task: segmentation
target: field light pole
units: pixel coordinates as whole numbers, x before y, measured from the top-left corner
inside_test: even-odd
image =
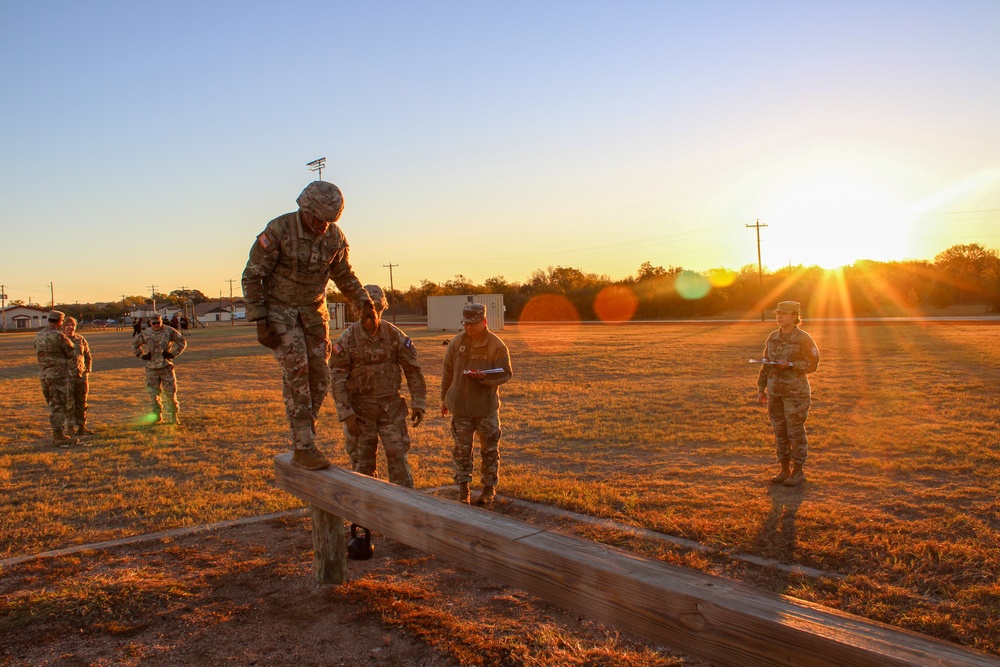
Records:
[[[767,226],[766,224],[762,225],[757,218],[755,225],[746,225],[747,228],[756,228],[757,245],[758,265],[759,289],[759,293],[763,294],[762,270],[760,240],[760,229]],[[765,321],[765,310],[762,308],[761,315],[761,322]]]
[[[322,157],[307,163],[307,168],[311,171],[318,172],[318,176],[317,180],[322,180],[322,170],[325,166],[326,158]]]
[[[398,267],[398,264],[394,264],[390,262],[388,265],[383,265],[384,269],[385,267],[389,268],[390,278],[390,296],[394,292],[393,281],[393,276],[392,271],[393,267]],[[395,310],[393,313],[393,324],[396,325],[395,314]]]

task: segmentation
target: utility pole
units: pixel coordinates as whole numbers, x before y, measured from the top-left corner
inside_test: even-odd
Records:
[[[156,301],[155,297],[156,291],[156,286],[154,285],[150,285],[151,293],[152,305],[154,313],[156,313]]]
[[[397,264],[392,264],[390,260],[390,263],[386,265],[383,265],[384,269],[385,267],[389,268],[390,278],[390,296],[394,292],[393,279],[392,268],[400,266]],[[395,325],[396,322],[395,317],[395,310],[393,313],[393,324]]]
[[[227,281],[230,286],[230,303],[231,325],[234,326],[235,324],[235,310],[233,300],[233,283],[236,282],[234,279],[228,279]]]
[[[761,224],[757,218],[755,225],[746,225],[747,228],[756,228],[758,264],[759,290],[762,297],[763,293],[762,268],[760,242],[760,229],[768,226],[765,224]],[[761,322],[765,321],[765,313],[763,307],[761,313]]]
[[[5,302],[7,298],[4,285],[0,284],[0,332],[6,333],[6,321]]]
[[[307,168],[311,171],[318,172],[318,176],[317,180],[322,180],[322,170],[325,166],[326,158],[322,157],[307,163]]]
[[[121,323],[121,330],[125,330],[126,324],[126,320],[129,315],[127,308],[125,298],[126,300],[126,295],[124,294],[122,295],[123,313],[123,317]]]
[[[50,299],[51,307],[53,310],[55,306],[54,301],[54,285],[51,281],[50,284]]]

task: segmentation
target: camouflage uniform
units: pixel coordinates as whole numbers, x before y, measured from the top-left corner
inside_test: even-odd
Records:
[[[471,482],[473,470],[473,436],[478,433],[482,460],[480,474],[483,487],[497,486],[499,469],[499,441],[502,434],[499,418],[499,386],[511,380],[512,372],[509,350],[499,337],[485,329],[482,336],[477,342],[464,332],[459,334],[450,342],[445,354],[442,376],[441,399],[453,416],[451,427],[454,443],[453,456],[455,468],[454,481],[459,484]],[[477,380],[462,373],[467,370],[486,370],[502,367],[506,372],[488,375],[484,380]]]
[[[340,421],[357,414],[360,434],[354,437],[345,425],[346,447],[353,471],[372,476],[376,475],[376,459],[379,436],[383,442],[390,482],[413,489],[413,478],[407,459],[410,443],[406,422],[408,414],[406,400],[399,394],[404,373],[414,409],[426,410],[426,385],[412,341],[404,332],[388,322],[381,321],[374,335],[370,336],[359,321],[346,329],[332,348],[330,362],[332,394]]]
[[[166,412],[175,419],[179,409],[177,398],[176,378],[172,361],[163,357],[163,353],[167,352],[178,358],[187,347],[186,339],[175,329],[164,324],[158,332],[152,328],[146,329],[132,339],[132,349],[136,357],[143,357],[143,346],[150,356],[146,364],[146,382],[151,401],[153,413],[159,418],[163,411],[163,404],[161,400],[161,389],[167,400]]]
[[[349,264],[347,240],[339,227],[333,222],[322,235],[317,235],[303,223],[299,212],[292,212],[271,220],[250,249],[249,258],[242,276],[242,286],[247,305],[247,321],[266,320],[282,341],[272,352],[282,369],[283,397],[295,449],[311,449],[315,438],[315,423],[329,386],[329,366],[330,348],[326,291],[329,280],[352,302],[359,306],[370,299]],[[299,197],[300,210],[312,205],[307,197],[312,183]]]
[[[808,450],[805,423],[811,403],[811,391],[807,375],[817,370],[819,359],[818,349],[811,336],[796,326],[790,334],[783,334],[780,329],[772,332],[767,339],[762,357],[770,361],[792,361],[792,366],[784,370],[772,365],[762,365],[758,377],[757,384],[759,393],[767,390],[769,418],[775,437],[777,459],[801,465],[806,461]]]
[[[92,369],[92,357],[88,342],[81,334],[74,334],[70,339],[74,347],[74,359],[69,362],[68,384],[67,419],[71,426],[85,426],[88,406],[89,384],[89,375]]]
[[[50,411],[50,423],[54,433],[62,433],[66,416],[69,370],[69,366],[74,358],[74,345],[64,334],[59,323],[61,319],[61,313],[59,321],[49,318],[50,325],[40,330],[33,341],[40,369],[39,374],[43,394]]]

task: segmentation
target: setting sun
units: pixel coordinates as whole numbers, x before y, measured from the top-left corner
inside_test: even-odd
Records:
[[[883,261],[902,259],[912,253],[913,237],[912,218],[905,213],[906,205],[891,187],[872,178],[864,178],[862,174],[831,170],[817,171],[804,174],[791,182],[778,194],[768,221],[769,225],[789,231],[774,235],[769,240],[776,252],[781,251],[792,264],[817,265],[832,268],[848,265],[859,259],[870,259]]]

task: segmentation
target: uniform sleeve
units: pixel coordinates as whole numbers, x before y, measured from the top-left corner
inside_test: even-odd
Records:
[[[412,340],[401,331],[395,330],[398,338],[398,345],[397,360],[404,374],[411,399],[412,407],[426,411],[427,388],[425,380],[417,358],[417,353]]]
[[[820,359],[818,348],[810,335],[805,334],[800,345],[800,354],[805,365],[803,371],[807,374],[813,373],[817,370]]]
[[[487,375],[488,376],[479,382],[486,386],[499,386],[508,382],[512,377],[512,370],[511,361],[508,348],[503,342],[497,339],[498,345],[491,355],[491,364],[493,368],[503,368],[506,372]]]
[[[444,357],[441,381],[441,391],[440,395],[442,403],[444,401],[452,382],[453,378],[454,362],[457,336],[449,344]]]
[[[348,328],[332,346],[331,354],[329,362],[330,372],[330,392],[336,407],[338,418],[341,421],[354,414],[347,382],[352,369],[351,354],[347,343],[350,330]]]
[[[142,345],[144,341],[144,331],[132,338],[132,350],[134,355],[139,356],[141,355]]]
[[[349,262],[349,251],[347,245],[339,252],[330,266],[329,277],[335,284],[340,292],[359,310],[365,302],[371,302],[370,297],[364,289],[362,284],[355,274]]]
[[[757,387],[759,392],[763,392],[766,390],[768,382],[768,378],[771,368],[772,367],[765,364],[762,364],[759,371],[757,381]],[[767,358],[768,352],[768,345],[766,341],[761,357],[763,359]],[[770,339],[769,335],[768,342]]]
[[[92,357],[90,348],[88,343],[85,338],[81,338],[82,348],[85,365],[84,364],[84,369],[86,373],[90,373],[92,369]]]
[[[60,334],[61,337],[60,342],[65,357],[70,360],[75,360],[76,352],[74,343],[64,334]]]
[[[172,353],[173,353],[174,357],[179,357],[185,350],[187,346],[187,342],[183,335],[176,330],[171,328],[171,331],[169,340],[174,343],[175,347]]]
[[[278,261],[280,250],[280,240],[279,235],[273,228],[271,224],[259,235],[250,249],[248,261],[242,275],[241,283],[244,295],[247,302],[247,321],[254,321],[267,318],[266,296],[264,285],[264,279],[272,273]]]

